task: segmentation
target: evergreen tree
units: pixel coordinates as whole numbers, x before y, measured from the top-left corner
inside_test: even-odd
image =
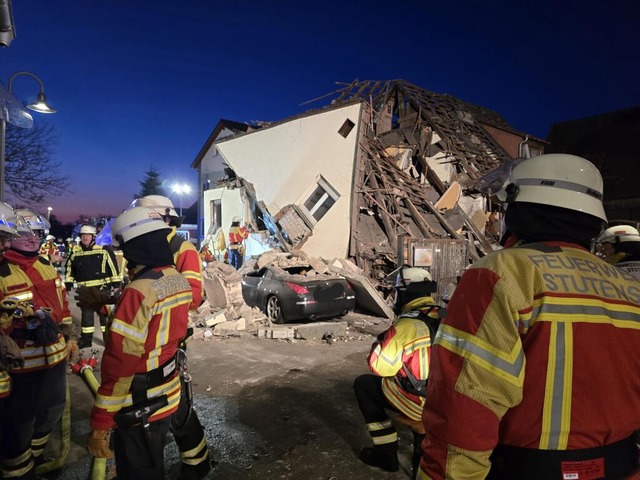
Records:
[[[157,172],[152,164],[145,173],[145,179],[139,182],[141,189],[139,194],[134,195],[135,198],[140,198],[149,195],[161,195],[166,196],[158,170]]]

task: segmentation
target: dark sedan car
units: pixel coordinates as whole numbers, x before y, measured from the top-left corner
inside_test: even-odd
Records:
[[[343,277],[316,273],[310,266],[300,265],[283,268],[271,265],[244,275],[242,282],[242,293],[245,301],[248,305],[260,308],[273,322],[278,323],[300,319],[342,316],[354,309],[356,301],[354,292],[351,286]]]

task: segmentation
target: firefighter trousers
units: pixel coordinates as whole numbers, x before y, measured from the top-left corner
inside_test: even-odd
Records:
[[[171,424],[171,431],[174,437],[179,450],[182,464],[182,471],[190,470],[207,472],[210,469],[208,448],[203,427],[198,417],[196,412],[189,404],[186,394],[186,389],[184,381],[181,377],[182,389],[180,401],[177,411],[173,414]]]
[[[12,374],[12,392],[4,401],[4,410],[1,421],[2,435],[0,446],[0,461],[4,477],[18,479],[35,479],[35,462],[41,460],[50,433],[55,423],[61,418],[65,404],[66,380],[66,362],[61,362],[55,366],[31,372]]]
[[[93,310],[84,308],[85,309],[81,309],[81,348],[85,348],[92,345],[95,328],[95,315],[97,312],[104,340],[105,338],[106,326],[107,320],[106,316]]]
[[[127,428],[117,427],[114,432],[114,450],[117,474],[118,480],[165,480],[164,453],[165,441],[172,417],[167,417],[150,423],[146,430],[140,425]]]

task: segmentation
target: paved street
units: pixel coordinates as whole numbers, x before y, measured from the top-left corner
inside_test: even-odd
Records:
[[[368,442],[368,437],[352,391],[352,383],[355,376],[368,371],[365,361],[374,334],[387,327],[388,321],[355,313],[340,320],[361,326],[357,329],[350,327],[347,336],[330,344],[323,341],[258,339],[253,336],[238,338],[195,340],[189,343],[189,366],[194,379],[195,407],[204,426],[216,467],[207,478],[220,480],[261,479],[375,480],[407,478],[411,452],[411,435],[401,431],[401,472],[390,474],[365,466],[357,458],[357,451]],[[58,479],[88,479],[89,458],[84,447],[90,429],[88,419],[92,398],[79,377],[70,374],[69,379],[72,397],[71,449],[66,466]],[[177,478],[178,459],[176,445],[170,442],[166,451],[170,479]],[[74,318],[80,313],[73,307]]]

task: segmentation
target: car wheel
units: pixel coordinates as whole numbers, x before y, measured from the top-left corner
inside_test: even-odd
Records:
[[[266,314],[270,320],[274,323],[284,323],[284,319],[282,313],[282,311],[279,299],[273,295],[267,299],[266,308]]]

